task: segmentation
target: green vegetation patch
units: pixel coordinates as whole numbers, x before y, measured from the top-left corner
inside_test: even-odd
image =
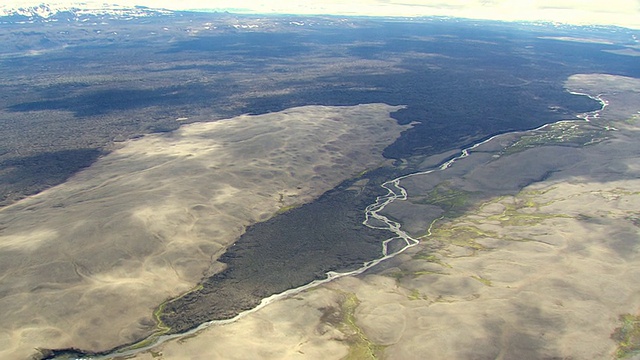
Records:
[[[285,213],[301,206],[301,204],[292,204],[292,205],[281,207],[281,208],[277,210],[276,215],[279,215]]]
[[[490,280],[480,276],[472,276],[472,278],[478,281],[487,286],[492,286],[492,282]]]
[[[172,329],[162,321],[162,315],[164,314],[166,306],[170,303],[183,297],[192,292],[202,290],[203,286],[200,284],[187,292],[176,298],[168,300],[164,302],[157,307],[153,313],[153,317],[156,323],[156,329],[154,333],[148,337],[138,342],[126,347],[122,349],[122,351],[140,349],[152,345],[157,341],[160,336],[168,333]],[[152,357],[157,357],[152,352]]]
[[[425,250],[422,250],[414,255],[412,258],[418,260],[423,260],[428,262],[437,264],[443,267],[450,268],[452,266],[446,263],[437,255]]]
[[[618,347],[615,354],[616,358],[621,359],[627,358],[633,355],[640,354],[640,315],[623,314],[619,318],[622,323],[621,327],[615,329],[614,333],[610,337],[618,343]]]
[[[525,198],[513,203],[502,203],[505,207],[504,211],[500,214],[488,216],[486,220],[500,222],[500,226],[530,226],[539,224],[546,220],[554,218],[570,218],[570,216],[562,214],[552,214],[536,212],[528,212],[526,213],[519,210],[526,208],[537,208],[548,204],[539,204],[530,198]]]
[[[640,122],[640,115],[636,114],[633,114],[631,117],[626,120],[625,119],[625,123],[632,125],[634,125]]]
[[[408,295],[408,299],[412,301],[421,300],[429,300],[428,296],[423,294],[418,290],[416,289],[412,289],[410,294]]]
[[[349,360],[356,360],[379,359],[384,351],[385,346],[375,344],[369,339],[363,331],[356,323],[355,312],[360,303],[356,295],[352,293],[344,293],[344,299],[340,305],[341,321],[338,325],[338,329],[347,336],[347,341],[349,345],[349,353],[342,359]]]
[[[501,155],[508,155],[520,152],[533,147],[548,145],[584,146],[600,142],[609,138],[605,129],[580,122],[560,122],[551,125],[544,129],[528,134],[522,136],[519,140],[507,147],[502,151]]]
[[[461,226],[445,226],[435,229],[432,233],[433,237],[441,241],[455,245],[472,249],[475,251],[480,250],[486,250],[485,246],[477,242],[478,239],[489,238],[499,238],[497,233],[490,231],[485,231],[470,225],[465,225]]]
[[[425,270],[415,271],[397,270],[384,275],[394,278],[398,282],[402,281],[403,279],[408,277],[413,279],[420,276],[429,275],[449,275],[448,273],[437,271],[433,271]]]
[[[617,196],[633,196],[640,195],[640,191],[632,191],[625,189],[617,188],[610,191],[608,192],[610,193]]]
[[[470,198],[473,193],[471,192],[455,188],[448,182],[443,182],[437,185],[426,194],[422,196],[416,196],[411,199],[412,202],[418,204],[424,204],[438,206],[445,212],[444,217],[451,217],[459,215],[470,207]]]
[[[164,314],[165,310],[167,304],[174,302],[184,297],[189,294],[203,289],[203,285],[200,284],[188,291],[178,297],[166,301],[159,306],[154,312],[154,318],[157,323],[157,334],[160,335],[168,332],[171,328],[165,324],[162,320],[162,315]]]

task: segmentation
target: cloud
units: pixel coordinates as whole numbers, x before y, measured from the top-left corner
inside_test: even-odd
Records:
[[[244,9],[245,12],[254,13],[317,14],[385,16],[447,16],[510,21],[547,21],[577,24],[615,25],[633,28],[640,28],[640,2],[636,0],[610,0],[605,3],[601,0],[453,0],[449,1],[437,0],[355,0],[347,2],[340,0],[308,1],[302,2],[295,0],[246,0],[233,2],[233,9]],[[216,0],[184,0],[179,2],[167,0],[116,0],[112,2],[124,5],[140,5],[178,10],[196,9],[229,10],[230,6],[228,1]],[[43,1],[40,0],[4,0],[5,6],[15,4],[34,5]]]

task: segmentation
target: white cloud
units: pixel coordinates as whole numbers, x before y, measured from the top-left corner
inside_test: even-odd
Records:
[[[112,2],[124,5],[136,4],[152,7],[160,7],[177,10],[192,9],[246,9],[251,12],[260,13],[361,15],[386,16],[423,16],[436,15],[501,20],[517,20],[534,21],[539,20],[579,24],[595,24],[616,25],[636,28],[640,28],[640,2],[636,0],[559,0],[422,0],[355,0],[349,1],[339,0],[309,1],[289,0],[240,0],[233,2],[217,0],[208,1],[200,0],[116,0]],[[42,2],[37,0],[3,0],[5,6],[14,4],[30,6]]]

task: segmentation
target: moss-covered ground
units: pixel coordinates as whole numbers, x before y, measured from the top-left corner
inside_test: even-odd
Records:
[[[472,203],[471,198],[474,193],[457,188],[448,182],[442,182],[423,195],[412,197],[410,201],[417,204],[424,204],[438,206],[444,211],[444,217],[452,217],[460,215],[470,208]]]
[[[529,148],[540,146],[556,145],[575,146],[584,146],[598,143],[608,138],[608,136],[604,128],[589,125],[582,122],[559,122],[548,126],[544,130],[539,130],[523,136],[517,141],[504,149],[501,155],[508,155],[523,151]]]
[[[360,305],[360,301],[354,293],[343,293],[344,298],[340,305],[341,322],[337,324],[337,328],[346,336],[346,340],[349,346],[349,351],[344,360],[372,360],[381,358],[385,346],[379,345],[372,342],[357,324],[355,315],[357,307]]]
[[[610,336],[619,344],[615,354],[617,359],[624,359],[629,358],[634,355],[640,354],[640,315],[623,314],[619,318],[622,323],[620,327],[615,329],[614,333]]]

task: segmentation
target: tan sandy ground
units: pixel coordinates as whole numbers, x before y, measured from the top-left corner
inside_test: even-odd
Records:
[[[573,76],[567,83],[568,89],[602,95],[610,103],[598,122],[618,129],[599,133],[609,139],[584,147],[568,147],[561,144],[575,129],[554,133],[553,146],[539,146],[500,156],[502,150],[518,143],[519,136],[509,135],[486,144],[445,172],[411,178],[402,183],[409,191],[409,200],[387,211],[404,220],[418,233],[426,231],[417,213],[433,216],[433,209],[410,201],[443,182],[463,191],[480,192],[488,197],[484,203],[457,218],[438,222],[430,236],[419,245],[359,277],[345,277],[315,289],[272,304],[231,324],[212,327],[186,339],[168,342],[149,352],[137,355],[138,359],[339,359],[347,356],[354,359],[371,358],[376,355],[391,359],[603,359],[614,357],[617,345],[610,335],[620,326],[619,315],[626,313],[637,314],[640,310],[640,230],[640,100],[640,80],[594,74]],[[550,170],[554,171],[544,180],[518,188]],[[402,211],[403,205],[412,208],[411,216]],[[502,189],[513,189],[509,194],[497,195]]]
[[[363,170],[378,166],[383,160],[381,151],[396,139],[406,126],[399,126],[388,114],[400,108],[382,104],[372,104],[349,107],[310,106],[257,116],[246,116],[210,123],[189,124],[174,133],[153,135],[129,142],[65,183],[0,211],[0,359],[28,358],[36,347],[51,348],[74,347],[87,350],[103,350],[139,339],[153,331],[152,311],[163,301],[195,286],[204,274],[220,270],[221,264],[210,265],[241,234],[247,225],[269,218],[282,208],[310,200]]]

